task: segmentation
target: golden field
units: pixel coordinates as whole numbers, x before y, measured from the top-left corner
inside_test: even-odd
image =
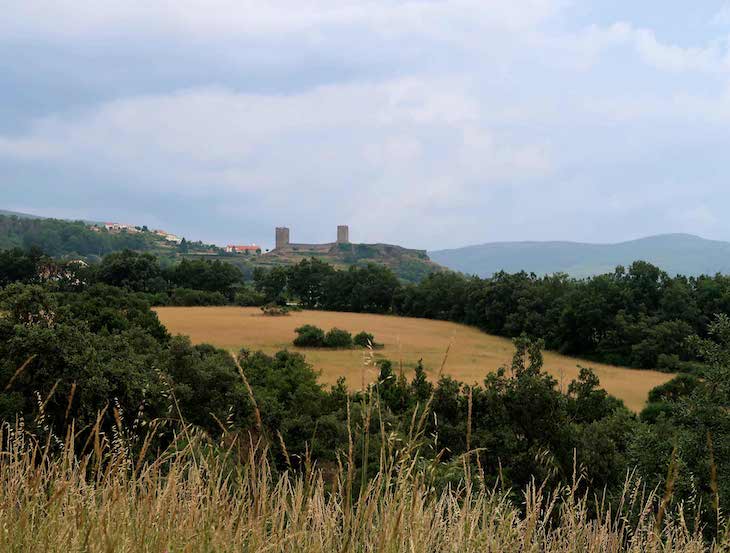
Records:
[[[486,374],[510,363],[513,352],[511,340],[486,334],[474,328],[449,322],[381,315],[315,311],[292,312],[289,316],[277,317],[264,316],[258,308],[221,307],[160,307],[155,309],[161,321],[171,333],[189,335],[194,343],[208,343],[234,351],[242,347],[273,353],[285,348],[302,352],[313,367],[321,373],[321,381],[333,385],[339,377],[344,376],[350,388],[356,389],[376,378],[378,372],[375,367],[366,365],[366,355],[361,349],[345,350],[299,349],[292,345],[296,328],[305,324],[313,324],[325,330],[336,327],[355,333],[364,330],[373,334],[376,341],[386,347],[375,352],[375,358],[389,358],[397,367],[402,366],[408,375],[422,357],[427,372],[436,378],[447,348],[451,345],[443,373],[466,383],[481,383]],[[623,400],[635,412],[642,408],[651,389],[669,380],[673,375],[653,371],[637,370],[585,361],[545,351],[545,369],[555,376],[564,390],[579,373],[578,364],[594,369],[604,389]]]

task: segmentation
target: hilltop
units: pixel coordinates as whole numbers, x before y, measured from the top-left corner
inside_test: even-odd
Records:
[[[500,271],[511,273],[522,271],[533,272],[539,275],[560,272],[579,278],[611,272],[618,265],[626,266],[637,260],[647,261],[658,266],[671,275],[696,276],[702,274],[730,273],[730,243],[705,239],[690,234],[666,234],[613,244],[599,244],[567,242],[497,242],[454,249],[429,252],[429,256],[436,262],[454,270],[486,277]]]
[[[221,247],[175,236],[169,233],[151,230],[144,226],[121,225],[120,229],[108,230],[102,225],[86,221],[70,221],[4,211],[0,213],[0,250],[18,247],[27,248],[36,246],[49,255],[59,258],[78,258],[93,262],[110,253],[127,249],[155,254],[165,266],[185,258],[219,260],[236,265],[248,279],[256,267],[267,267],[293,265],[303,259],[314,257],[342,269],[372,262],[387,266],[404,282],[417,282],[430,273],[444,269],[432,262],[425,251],[404,248],[396,245],[336,243],[313,246],[291,244],[291,248],[274,250],[261,255],[250,252],[232,253]]]
[[[334,243],[317,248],[301,248],[275,249],[255,259],[255,264],[264,266],[293,265],[304,259],[313,257],[328,263],[340,269],[371,263],[381,264],[390,268],[400,279],[410,282],[416,282],[433,272],[444,269],[430,260],[426,251],[410,249],[395,245],[378,243],[371,244]]]

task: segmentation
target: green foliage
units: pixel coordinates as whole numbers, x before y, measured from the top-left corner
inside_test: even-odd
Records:
[[[0,249],[20,248],[29,249],[34,247],[53,257],[75,256],[88,257],[99,257],[117,251],[128,249],[141,251],[150,249],[154,246],[151,237],[142,233],[136,234],[122,232],[114,235],[105,231],[96,232],[89,229],[86,223],[79,221],[74,222],[51,219],[29,219],[0,215]]]
[[[307,260],[303,260],[298,264],[293,266],[288,270],[287,281],[288,288],[291,294],[299,299],[303,307],[311,309],[316,308],[321,306],[323,297],[325,293],[325,281],[336,272],[332,266],[314,258]]]
[[[374,335],[365,331],[362,331],[353,337],[353,344],[360,347],[374,347],[375,343]]]
[[[294,339],[293,344],[298,347],[323,347],[325,342],[325,334],[323,330],[313,325],[307,324],[294,330],[298,336]]]
[[[234,297],[233,287],[242,283],[243,277],[241,271],[233,265],[217,260],[192,260],[184,259],[166,271],[166,277],[173,285],[178,287],[220,293],[230,298]]]
[[[256,306],[261,306],[265,304],[265,295],[248,286],[244,286],[235,291],[234,303],[239,306],[243,307]]]
[[[651,392],[652,403],[642,412],[642,419],[646,424],[632,441],[629,461],[648,477],[650,485],[663,485],[673,450],[681,487],[675,491],[673,501],[701,501],[704,512],[704,521],[711,528],[718,529],[715,507],[718,496],[712,489],[716,487],[720,498],[730,496],[730,319],[725,315],[718,315],[708,327],[706,339],[696,336],[689,340],[689,346],[705,363],[706,368],[702,379],[683,374]]]
[[[38,281],[40,268],[44,257],[41,251],[34,248],[27,252],[20,248],[15,248],[11,250],[0,251],[0,287],[16,282],[29,283]]]
[[[377,313],[385,313],[391,310],[394,294],[400,287],[398,280],[390,270],[380,265],[370,264],[363,267],[351,267],[346,271],[337,271],[324,281],[325,295],[322,301],[322,308],[329,310]]]
[[[649,394],[649,402],[658,402],[662,401],[669,402],[676,402],[683,398],[687,398],[691,396],[694,391],[701,385],[700,379],[693,375],[685,374],[681,374],[668,382],[653,389]]]
[[[333,328],[327,332],[325,336],[323,346],[329,348],[351,348],[353,345],[353,341],[351,333],[341,329]]]
[[[256,268],[253,273],[254,285],[257,292],[263,294],[266,303],[275,303],[283,305],[286,303],[286,293],[288,274],[287,268],[281,267],[276,267],[268,271],[261,268]]]
[[[96,272],[96,278],[100,283],[123,288],[136,292],[158,292],[167,289],[167,284],[156,257],[150,254],[140,254],[130,250],[110,254],[104,257]]]
[[[170,291],[169,299],[167,305],[174,306],[221,306],[229,303],[227,297],[220,292],[216,291],[195,290],[183,288],[176,288]]]
[[[351,348],[353,344],[352,334],[344,330],[336,328],[332,328],[326,334],[321,328],[308,324],[294,330],[298,336],[294,339],[293,344],[298,347],[321,348],[321,347],[334,349],[347,348]]]

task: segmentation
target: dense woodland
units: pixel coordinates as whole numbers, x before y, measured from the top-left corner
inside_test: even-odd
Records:
[[[646,263],[583,282],[558,276],[542,279],[527,275],[501,275],[485,280],[451,274],[435,275],[416,285],[403,287],[389,271],[376,265],[339,272],[314,260],[289,268],[257,273],[252,290],[233,266],[222,263],[189,260],[164,270],[152,255],[127,252],[107,256],[99,265],[88,267],[58,263],[36,251],[11,250],[0,255],[0,419],[11,424],[21,416],[25,427],[50,440],[73,420],[82,444],[97,423],[110,432],[123,423],[126,433],[156,423],[155,448],[177,440],[175,420],[191,423],[213,437],[229,432],[252,432],[269,443],[277,469],[296,467],[310,457],[324,467],[336,465],[339,454],[353,446],[364,479],[374,475],[382,440],[405,440],[417,420],[425,426],[419,452],[438,486],[461,480],[465,470],[482,471],[485,486],[501,486],[519,500],[522,489],[534,478],[549,488],[570,480],[577,469],[583,487],[606,491],[608,500],[620,494],[627,471],[636,469],[649,487],[663,486],[668,476],[672,480],[673,500],[696,504],[709,528],[716,527],[715,498],[730,495],[730,320],[725,314],[726,278],[671,279]],[[306,307],[403,314],[457,320],[516,338],[514,362],[496,374],[486,374],[481,386],[467,386],[447,377],[438,378],[438,367],[419,367],[408,378],[388,361],[381,361],[379,382],[369,390],[354,393],[341,384],[326,390],[301,354],[283,351],[273,356],[243,349],[234,360],[227,352],[208,345],[192,345],[187,337],[169,335],[150,307],[184,293],[228,302],[249,300],[283,302],[296,298]],[[602,390],[590,368],[561,392],[555,379],[541,370],[544,345],[592,355],[636,355],[647,350],[702,373],[684,375],[653,391],[649,406],[638,417]]]

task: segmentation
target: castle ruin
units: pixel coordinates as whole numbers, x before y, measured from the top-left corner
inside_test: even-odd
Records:
[[[337,244],[349,244],[349,227],[346,225],[338,225],[336,242],[323,244],[304,244],[292,243],[290,240],[290,229],[287,227],[276,227],[275,234],[275,250],[291,250],[314,251],[326,251]]]
[[[289,228],[285,227],[277,227],[275,233],[275,244],[276,249],[283,249],[287,247],[290,243],[290,232]]]

